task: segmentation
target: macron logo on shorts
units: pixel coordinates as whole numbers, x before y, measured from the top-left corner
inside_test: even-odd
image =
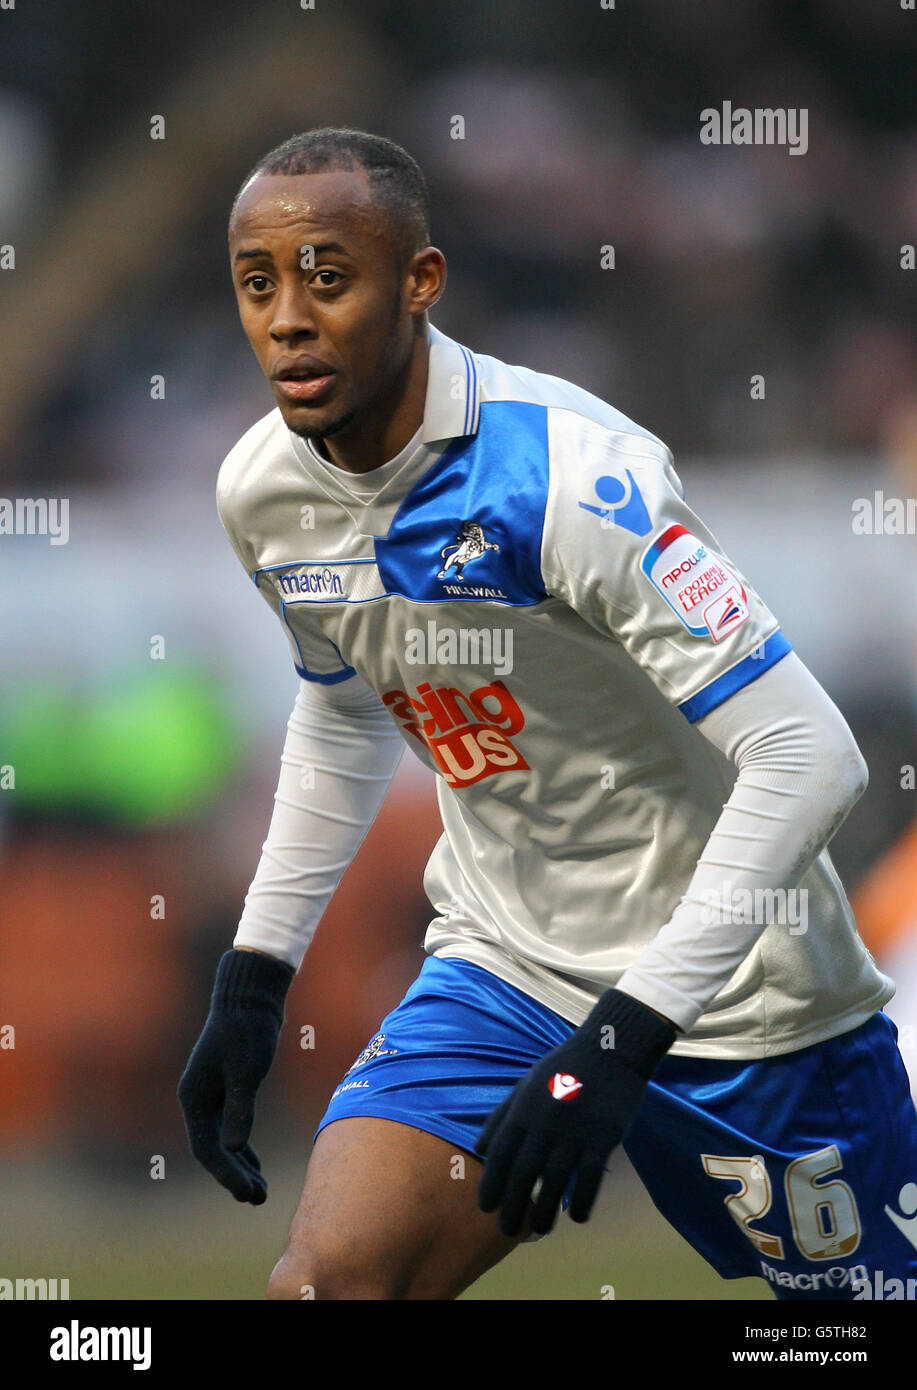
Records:
[[[567,1073],[555,1073],[548,1085],[549,1090],[555,1099],[563,1100],[571,1097],[582,1089],[582,1084],[574,1075]]]

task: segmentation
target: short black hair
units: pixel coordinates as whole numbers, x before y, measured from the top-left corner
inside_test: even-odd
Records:
[[[256,175],[298,175],[332,171],[361,169],[367,172],[374,201],[389,215],[393,240],[402,264],[430,243],[428,189],[422,170],[409,153],[391,139],[348,127],[322,127],[294,135],[262,157],[246,176],[234,200],[230,216],[231,221],[242,193]]]

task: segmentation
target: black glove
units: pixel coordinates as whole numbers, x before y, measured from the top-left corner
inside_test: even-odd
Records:
[[[273,1061],[284,1016],[284,999],[296,971],[288,963],[254,952],[231,949],[222,956],[217,970],[209,1015],[177,1088],[192,1153],[237,1200],[259,1205],[266,1201],[267,1185],[260,1172],[260,1160],[248,1141],[253,1123],[256,1091]]]
[[[649,1077],[677,1037],[676,1029],[637,999],[612,988],[603,994],[582,1026],[534,1066],[517,1084],[509,1097],[490,1116],[475,1147],[486,1159],[477,1197],[482,1211],[501,1209],[498,1225],[505,1235],[514,1236],[521,1230],[535,1182],[542,1179],[531,1220],[531,1230],[542,1235],[551,1229],[566,1188],[576,1175],[568,1212],[575,1222],[587,1221],[599,1189],[608,1156],[630,1129],[642,1100]]]

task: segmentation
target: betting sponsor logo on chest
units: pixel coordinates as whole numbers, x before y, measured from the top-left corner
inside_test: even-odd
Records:
[[[384,692],[382,699],[407,732],[423,744],[449,785],[455,787],[470,785],[496,773],[512,770],[530,771],[529,765],[511,740],[524,728],[524,715],[504,682],[497,680],[466,693],[453,686],[434,687],[428,682],[419,683],[413,697],[401,688]]]

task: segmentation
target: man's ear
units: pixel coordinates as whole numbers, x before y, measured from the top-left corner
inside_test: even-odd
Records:
[[[445,287],[447,273],[445,258],[437,248],[430,246],[416,253],[411,262],[409,273],[413,279],[413,289],[411,293],[411,313],[422,313],[432,308],[441,296]]]

